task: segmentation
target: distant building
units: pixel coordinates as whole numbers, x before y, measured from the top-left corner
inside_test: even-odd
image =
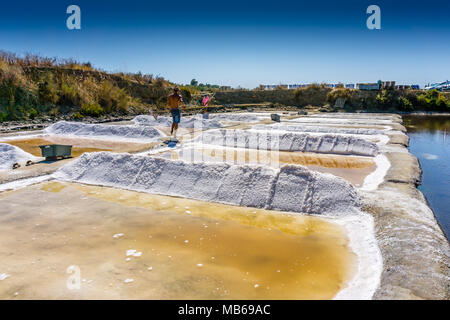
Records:
[[[431,90],[436,89],[440,91],[450,91],[450,81],[447,80],[447,81],[439,83],[435,83],[430,85],[425,86],[425,90]]]
[[[378,83],[358,83],[357,85],[356,83],[356,88],[360,90],[371,91],[381,90],[380,89],[380,84]]]

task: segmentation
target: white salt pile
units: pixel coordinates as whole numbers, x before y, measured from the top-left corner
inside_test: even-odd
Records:
[[[364,113],[321,113],[317,114],[312,114],[308,116],[310,117],[321,118],[328,118],[359,119],[363,119],[388,120],[392,121],[401,118],[397,115],[378,114]]]
[[[203,119],[202,115],[197,115],[190,117],[182,117],[179,126],[183,128],[199,128],[206,129],[217,128],[221,128],[224,126],[216,120],[212,119]],[[131,120],[136,124],[140,126],[153,126],[170,127],[172,123],[172,118],[164,116],[161,116],[156,119],[152,116],[144,115],[140,115]]]
[[[304,116],[296,118],[293,119],[285,120],[286,122],[295,123],[311,123],[315,124],[319,123],[324,124],[343,124],[350,125],[348,124],[355,125],[369,125],[392,124],[392,120],[386,119],[357,118],[345,117],[340,118],[334,117],[320,117]]]
[[[132,121],[137,125],[158,126],[166,127],[170,127],[172,120],[170,117],[164,116],[159,116],[156,120],[153,116],[145,115],[139,115],[132,119]]]
[[[211,114],[209,115],[210,119],[214,119],[220,121],[242,122],[258,122],[262,119],[256,115],[244,113],[238,113],[230,114],[226,113],[220,114],[221,113],[217,114]]]
[[[335,216],[359,213],[360,197],[356,189],[343,179],[331,175],[311,171],[302,166],[286,165],[278,169],[254,165],[235,165],[223,164],[193,163],[126,154],[118,154],[106,152],[87,153],[63,167],[54,174],[55,179],[114,187],[150,193],[184,197],[200,200],[260,208],[303,213],[330,215]]]
[[[30,154],[15,146],[3,143],[0,143],[0,170],[5,170],[12,169],[12,166],[16,163],[23,165],[29,160],[35,162],[41,159]]]
[[[334,127],[327,126],[307,125],[309,124],[301,125],[290,125],[283,123],[274,123],[276,124],[265,125],[261,124],[253,126],[252,129],[259,130],[277,130],[297,132],[329,133],[348,134],[371,135],[376,135],[383,134],[383,131],[379,130],[363,128],[356,128]]]
[[[88,124],[72,122],[60,121],[48,127],[44,131],[45,134],[55,135],[76,136],[90,137],[99,139],[110,140],[147,141],[153,141],[165,135],[155,128],[142,126],[128,125],[115,125],[93,124]]]
[[[375,143],[362,139],[351,136],[333,135],[313,135],[305,133],[277,132],[266,131],[232,130],[225,130],[213,130],[205,132],[200,136],[195,139],[195,141],[204,144],[208,144],[224,146],[266,150],[289,151],[312,152],[351,155],[375,156],[378,152],[378,148]]]

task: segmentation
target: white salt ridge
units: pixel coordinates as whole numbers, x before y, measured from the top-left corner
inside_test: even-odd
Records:
[[[217,128],[221,128],[224,126],[216,120],[212,119],[205,119],[200,115],[196,116],[188,117],[181,117],[179,127],[188,128],[201,128],[206,129]],[[139,115],[132,120],[136,125],[143,126],[166,127],[170,127],[172,123],[172,117],[161,116],[156,119],[152,116],[144,115]]]
[[[5,273],[1,273],[0,276],[0,281],[2,281],[10,277],[10,275]]]
[[[29,160],[35,162],[41,159],[30,154],[15,146],[4,143],[0,143],[0,170],[7,170],[12,169],[12,166],[16,163],[23,165]]]
[[[93,124],[88,124],[72,122],[60,121],[48,127],[44,130],[45,134],[55,135],[74,136],[90,137],[107,140],[118,140],[141,141],[154,141],[165,135],[156,129],[151,127],[130,125],[115,125]]]
[[[377,189],[380,184],[384,182],[384,178],[386,175],[391,165],[389,161],[385,155],[380,154],[373,158],[376,165],[376,170],[369,174],[364,180],[363,187],[362,185],[361,190],[368,191],[372,191]]]
[[[130,256],[139,257],[142,255],[142,252],[138,252],[137,250],[131,249],[126,251],[126,256]]]
[[[352,214],[360,207],[360,196],[356,189],[343,179],[332,175],[311,171],[304,167],[295,165],[285,165],[279,169],[256,165],[232,165],[224,163],[219,164],[193,163],[125,154],[118,154],[106,152],[86,153],[60,169],[54,175],[55,179],[121,188],[149,193],[183,197],[206,201],[268,209],[313,214],[330,215],[334,216]]]
[[[218,113],[220,114],[210,114],[208,118],[213,119],[220,121],[242,122],[258,122],[261,120],[261,116],[259,117],[256,115],[244,113],[240,113],[228,114],[229,113],[222,114]]]
[[[292,151],[326,153],[346,155],[352,155],[375,156],[378,152],[378,148],[376,144],[372,142],[352,136],[332,135],[325,134],[321,135],[316,135],[305,133],[293,133],[289,132],[285,133],[281,132],[237,130],[213,130],[205,132],[200,136],[195,139],[195,141],[205,144],[217,145],[231,147],[268,150],[285,151]]]
[[[23,188],[28,186],[46,181],[52,179],[52,175],[45,175],[36,177],[17,180],[2,184],[0,184],[0,191],[15,190]]]
[[[327,126],[307,125],[287,125],[283,123],[275,123],[277,124],[265,125],[256,125],[251,129],[262,130],[268,130],[273,129],[286,131],[301,132],[331,133],[345,134],[372,135],[379,135],[384,133],[380,130],[361,128],[356,128],[334,127]]]
[[[401,121],[401,117],[396,115],[379,114],[365,113],[317,113],[319,114],[314,114],[308,115],[308,117],[319,118],[343,119],[349,119],[376,120],[380,120],[397,121]]]
[[[347,284],[334,298],[336,300],[368,300],[372,298],[379,285],[383,268],[383,262],[381,252],[379,248],[378,243],[375,237],[374,226],[374,220],[372,216],[361,211],[359,215],[347,216],[330,220],[342,226],[346,229],[349,240],[349,247],[358,256],[357,268],[353,277]]]
[[[320,117],[311,117],[303,116],[305,117],[300,117],[292,119],[286,120],[284,121],[291,123],[313,123],[315,124],[320,123],[339,124],[368,125],[392,124],[392,120],[388,119],[382,119],[360,118],[342,118]]]

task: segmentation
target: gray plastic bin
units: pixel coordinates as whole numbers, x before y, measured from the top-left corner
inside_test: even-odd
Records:
[[[60,157],[64,158],[71,157],[71,152],[72,146],[70,145],[63,145],[53,144],[51,145],[46,145],[38,146],[41,148],[42,156],[46,158],[46,160],[54,160]]]

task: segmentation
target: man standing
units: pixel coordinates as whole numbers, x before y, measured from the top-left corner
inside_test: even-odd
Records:
[[[185,105],[179,92],[179,88],[177,87],[176,87],[172,90],[175,91],[170,95],[169,96],[167,102],[167,106],[169,109],[172,116],[173,121],[171,129],[171,134],[175,139],[176,137],[176,132],[178,128],[178,125],[181,119],[180,104],[184,109]]]

